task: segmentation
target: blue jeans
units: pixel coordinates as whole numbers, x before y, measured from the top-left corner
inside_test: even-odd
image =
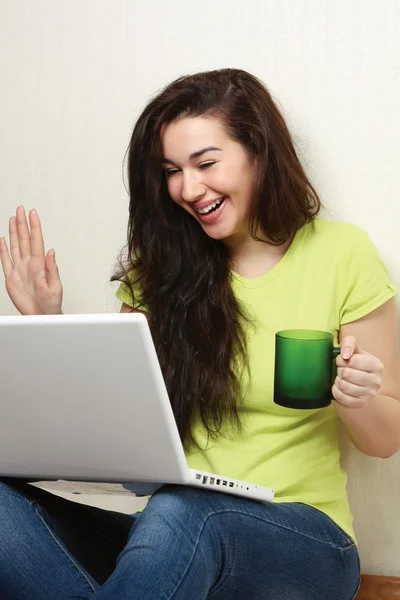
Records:
[[[80,505],[55,496],[24,483],[2,479],[0,483],[0,596],[2,600],[201,600],[351,600],[356,592],[359,580],[359,558],[354,542],[322,512],[301,503],[262,503],[223,494],[181,486],[164,486],[154,494],[142,513],[129,516]]]

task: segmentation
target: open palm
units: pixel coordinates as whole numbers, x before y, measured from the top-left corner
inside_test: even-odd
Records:
[[[10,218],[9,226],[10,250],[8,248],[5,238],[0,238],[0,258],[5,277],[6,288],[12,302],[19,312],[24,315],[59,314],[61,310],[63,290],[56,263],[54,250],[50,250],[46,256],[40,221],[37,212],[33,209],[29,214],[29,229],[24,208],[19,206],[14,217]]]

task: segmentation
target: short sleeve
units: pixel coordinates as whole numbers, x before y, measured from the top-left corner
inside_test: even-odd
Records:
[[[391,280],[387,269],[379,255],[376,248],[367,233],[358,227],[353,226],[347,242],[340,244],[343,252],[340,271],[340,287],[343,292],[341,296],[340,324],[343,325],[361,318],[376,309],[392,297],[396,295],[397,291]]]
[[[117,290],[115,294],[118,299],[125,304],[137,310],[146,311],[146,307],[142,303],[142,295],[140,287],[135,281],[132,273],[128,275],[129,281],[133,283],[133,288],[134,298],[132,297],[132,293],[130,287],[126,283],[122,282]]]
[[[117,290],[115,294],[118,299],[123,303],[131,307],[133,307],[133,301],[131,293],[128,286],[125,283],[121,283]]]

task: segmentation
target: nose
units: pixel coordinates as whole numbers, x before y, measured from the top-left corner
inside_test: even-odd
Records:
[[[204,196],[206,189],[204,184],[193,174],[189,173],[185,173],[183,176],[182,199],[187,202],[192,202],[196,201],[200,199]]]

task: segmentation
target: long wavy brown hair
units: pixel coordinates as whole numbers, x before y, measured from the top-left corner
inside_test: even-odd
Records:
[[[285,121],[265,86],[257,78],[240,69],[221,69],[177,78],[149,102],[136,122],[128,149],[128,177],[130,198],[126,253],[121,254],[120,265],[110,280],[124,282],[131,291],[133,307],[147,311],[153,338],[181,438],[187,448],[194,442],[192,431],[194,422],[200,419],[211,437],[221,434],[223,423],[228,422],[240,430],[241,375],[247,363],[245,327],[246,315],[232,291],[229,252],[223,242],[209,238],[197,221],[170,199],[161,160],[161,130],[164,125],[183,117],[210,116],[219,118],[231,138],[239,142],[258,167],[253,206],[251,211],[249,230],[254,239],[277,245],[287,242],[293,234],[320,211],[320,199],[301,166]]]

